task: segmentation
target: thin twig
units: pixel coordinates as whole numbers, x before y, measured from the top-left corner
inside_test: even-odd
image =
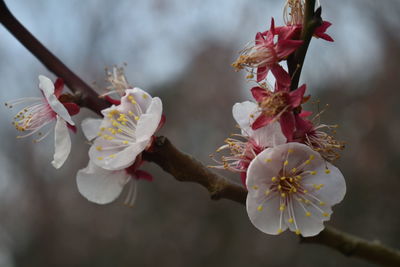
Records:
[[[74,73],[61,61],[54,55],[31,34],[13,15],[5,4],[4,0],[0,0],[0,21],[9,32],[23,45],[44,65],[57,76],[63,78],[66,84],[75,94],[79,100],[77,103],[81,106],[89,108],[99,114],[101,110],[109,106],[109,104],[104,100],[99,98],[97,93],[78,76]]]
[[[165,171],[169,173],[180,181],[196,182],[203,186],[210,192],[211,198],[216,200],[224,198],[232,200],[242,204],[246,202],[247,191],[242,186],[236,185],[230,182],[225,178],[212,172],[191,156],[181,152],[176,148],[164,137],[157,137],[152,151],[144,153],[144,158],[157,164]],[[14,36],[35,56],[51,71],[56,75],[64,79],[66,83],[73,92],[80,94],[82,97],[80,105],[88,108],[98,113],[108,105],[104,100],[99,98],[97,93],[70,70],[57,58],[50,52],[30,33],[20,24],[10,12],[6,6],[3,0],[0,0],[0,21],[10,32]],[[326,229],[317,236],[310,238],[303,238],[302,243],[315,243],[324,245],[339,251],[347,256],[352,256],[361,258],[376,263],[389,266],[400,266],[400,252],[396,250],[389,248],[377,242],[370,242],[327,226]],[[308,45],[297,55],[295,69],[298,64],[302,65]],[[309,29],[302,34],[305,40],[313,34],[312,24]],[[315,0],[308,1],[314,8]]]
[[[315,0],[307,0],[305,4],[305,11],[303,25],[300,37],[303,43],[296,51],[293,55],[288,58],[288,65],[289,73],[292,78],[291,86],[291,90],[294,90],[298,88],[300,76],[301,76],[302,69],[309,45],[313,36],[315,29],[322,24],[321,13],[321,6],[314,12],[315,4]]]

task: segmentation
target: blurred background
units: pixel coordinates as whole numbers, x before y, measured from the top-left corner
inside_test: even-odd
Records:
[[[79,194],[76,187],[75,173],[86,165],[88,147],[81,132],[72,136],[73,145],[71,156],[59,172],[50,165],[54,148],[52,135],[39,144],[33,144],[31,139],[15,139],[16,133],[10,121],[18,109],[10,110],[4,107],[0,111],[0,150],[0,267],[31,266],[290,266],[374,266],[361,260],[346,257],[333,250],[318,245],[300,244],[294,234],[287,232],[277,237],[265,235],[252,226],[243,206],[227,200],[211,201],[206,190],[196,184],[180,183],[151,163],[145,167],[155,176],[154,182],[140,181],[136,205],[132,209],[123,205],[123,197],[112,204],[101,206],[90,203]],[[167,122],[162,131],[180,149],[193,155],[206,164],[212,164],[209,156],[236,127],[230,112],[233,104],[248,99],[252,84],[245,81],[245,72],[236,73],[230,66],[243,46],[254,37],[255,32],[268,29],[271,16],[281,25],[284,0],[201,0],[139,0],[135,1],[75,0],[7,0],[8,7],[29,30],[83,79],[100,89],[105,87],[104,67],[127,62],[126,74],[131,84],[145,89],[163,99]],[[400,39],[400,2],[396,0],[377,1],[373,0],[333,1],[322,0],[323,18],[334,23],[328,32],[335,40],[334,44],[314,39],[307,56],[302,78],[315,98],[331,105],[323,117],[324,122],[341,125],[338,138],[347,142],[347,147],[337,164],[347,179],[348,192],[343,202],[334,208],[334,215],[328,224],[370,240],[376,240],[400,249],[400,212],[398,207],[400,180],[400,107],[397,102],[400,97],[399,85]],[[0,26],[0,98],[2,102],[26,96],[39,96],[37,76],[41,74],[56,78],[4,29]],[[75,122],[96,114],[83,109]],[[231,178],[238,182],[238,177],[226,173]],[[309,109],[316,110],[316,104]]]

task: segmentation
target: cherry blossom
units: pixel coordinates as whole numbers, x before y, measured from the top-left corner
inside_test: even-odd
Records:
[[[89,151],[89,155],[92,162],[100,167],[109,170],[122,170],[132,165],[139,154],[151,145],[152,138],[159,126],[162,118],[162,101],[157,97],[152,98],[148,93],[138,88],[125,90],[125,94],[121,99],[121,104],[116,106],[115,105],[102,111],[104,117],[99,129],[98,135]]]
[[[281,144],[286,143],[286,137],[282,134],[280,126],[278,123],[272,123],[265,127],[255,130],[253,130],[251,126],[255,119],[259,115],[260,111],[256,103],[249,101],[244,102],[235,104],[232,110],[233,116],[241,130],[241,134],[236,134],[232,137],[225,140],[225,144],[216,150],[219,152],[225,150],[229,150],[229,156],[222,156],[220,161],[215,161],[221,165],[211,167],[220,169],[224,169],[240,173],[243,184],[245,184],[247,168],[254,157],[268,147],[272,147]]]
[[[303,144],[297,143],[287,143],[276,147],[268,148],[259,154],[251,163],[247,172],[247,182],[248,193],[246,205],[249,217],[254,226],[264,233],[275,235],[283,232],[288,228],[292,231],[305,237],[316,235],[324,229],[323,222],[329,220],[332,213],[331,207],[343,199],[346,191],[346,187],[343,175],[337,168],[323,159],[320,154]]]
[[[60,99],[64,84],[61,78],[56,80],[55,84],[47,77],[40,75],[39,78],[39,87],[43,95],[42,97],[30,97],[22,98],[12,101],[6,103],[6,106],[12,108],[13,106],[25,103],[29,103],[29,105],[20,110],[14,118],[13,124],[19,132],[28,132],[24,135],[17,136],[17,138],[22,138],[37,134],[38,138],[33,141],[38,142],[42,140],[50,134],[53,128],[48,129],[44,134],[40,131],[55,121],[56,121],[54,129],[55,135],[55,149],[54,158],[51,164],[56,168],[60,168],[66,160],[71,150],[71,142],[68,131],[69,128],[75,131],[74,123],[71,118],[71,117],[79,112],[79,106],[71,102],[61,102]]]
[[[266,78],[269,71],[271,71],[275,77],[278,83],[289,86],[290,82],[290,76],[278,63],[285,59],[297,49],[303,42],[299,40],[290,40],[290,34],[283,35],[275,30],[274,21],[272,18],[270,30],[263,33],[259,32],[256,35],[254,44],[247,47],[242,51],[239,57],[232,65],[235,69],[240,70],[244,68],[257,68],[257,82],[259,82]],[[275,36],[279,36],[276,39]],[[252,75],[248,76],[252,78]],[[251,74],[252,70],[250,70]]]

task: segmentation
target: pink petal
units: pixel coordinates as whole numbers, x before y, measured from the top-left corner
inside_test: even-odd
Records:
[[[57,98],[59,98],[63,90],[64,84],[63,79],[61,78],[57,78],[56,82],[54,84],[55,89],[54,94],[55,94]]]
[[[289,56],[291,54],[299,47],[303,44],[303,41],[299,40],[291,40],[286,39],[282,40],[279,40],[277,46],[276,50],[277,52],[278,58],[285,58]]]
[[[253,87],[251,90],[251,92],[253,96],[257,102],[262,102],[264,98],[269,96],[270,94],[266,89],[262,88],[257,86],[258,87]]]
[[[260,82],[265,79],[270,69],[268,66],[264,66],[262,67],[258,67],[257,70],[257,82]]]
[[[282,114],[280,118],[280,123],[282,131],[282,132],[285,136],[286,137],[288,142],[291,142],[293,139],[293,135],[295,127],[295,121],[294,114],[291,112],[286,112]]]
[[[71,102],[66,102],[68,103],[62,103],[67,110],[70,116],[73,116],[79,113],[80,109],[80,106],[76,104]]]
[[[271,71],[273,74],[278,84],[284,87],[290,87],[291,81],[290,75],[289,75],[283,67],[278,64],[276,64],[272,66]]]
[[[269,117],[265,115],[262,114],[253,122],[252,127],[253,130],[256,130],[262,127],[267,125],[273,121],[274,119],[274,117]]]
[[[328,28],[332,25],[330,22],[326,21],[324,21],[321,26],[320,26],[315,30],[314,35],[315,36],[318,38],[320,38],[330,42],[334,42],[333,38],[329,35],[325,33]]]
[[[265,40],[264,39],[262,33],[258,32],[256,35],[255,39],[255,43],[256,45],[260,45],[264,43]]]
[[[313,114],[312,113],[311,111],[306,111],[304,110],[298,115],[302,118],[307,117]]]
[[[149,173],[145,171],[141,170],[136,170],[135,173],[135,178],[139,180],[141,179],[146,180],[151,182],[152,180],[153,182],[153,176]]]
[[[306,89],[306,85],[304,83],[302,86],[293,91],[289,93],[289,102],[292,108],[295,108],[299,106],[302,102],[304,94]]]
[[[156,130],[156,132],[160,130],[164,125],[166,121],[166,116],[163,114],[162,113],[161,119],[158,126]]]

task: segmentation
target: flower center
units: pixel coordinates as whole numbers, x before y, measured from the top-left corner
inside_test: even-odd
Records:
[[[273,93],[269,96],[265,97],[261,103],[260,102],[260,106],[262,109],[263,113],[267,116],[276,116],[284,112],[288,108],[287,97],[287,93],[285,92],[275,92],[277,93]]]

